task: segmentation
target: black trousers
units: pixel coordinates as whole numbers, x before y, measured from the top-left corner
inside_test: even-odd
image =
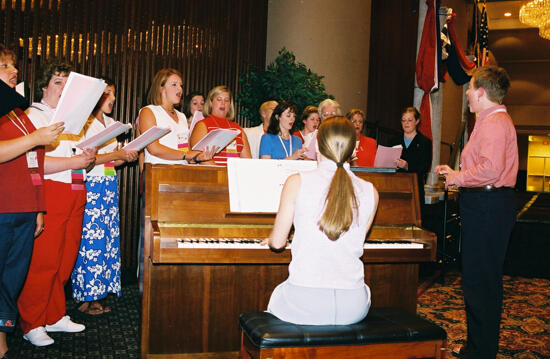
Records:
[[[0,213],[0,331],[5,332],[12,332],[15,328],[15,324],[17,313],[17,299],[23,286],[28,270],[32,254],[34,239],[34,233],[36,225],[36,212],[30,212],[26,213]]]
[[[467,358],[471,359],[476,358],[485,359],[496,358],[498,346],[503,295],[502,276],[504,260],[509,240],[516,218],[515,198],[514,191],[509,190],[490,192],[461,192],[459,199],[459,208],[461,219],[462,243],[462,284],[464,295],[468,330],[467,334],[468,354]]]

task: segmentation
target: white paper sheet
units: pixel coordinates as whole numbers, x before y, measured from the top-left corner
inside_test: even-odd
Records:
[[[124,146],[123,149],[132,150],[137,150],[137,151],[141,150],[154,141],[162,137],[171,131],[170,129],[166,128],[162,128],[157,126],[153,126],[138,137]]]
[[[234,140],[236,136],[240,134],[241,130],[229,129],[224,129],[220,128],[211,131],[206,134],[199,142],[192,147],[192,150],[205,151],[207,147],[219,147],[218,152],[222,150]]]
[[[230,199],[230,208],[231,212],[256,212],[275,213],[278,211],[281,193],[284,184],[287,178],[292,174],[302,171],[315,169],[317,166],[317,161],[291,160],[257,159],[228,158],[227,164],[229,193]]]
[[[378,146],[374,163],[374,167],[396,168],[396,161],[400,158],[402,151],[402,146],[396,147],[389,147],[378,145]]]
[[[203,115],[202,111],[195,111],[195,112],[193,115],[193,116],[189,131],[190,135],[192,133],[193,129],[197,123],[203,119],[204,119],[204,115]]]
[[[64,122],[65,129],[63,133],[68,134],[73,134],[78,135],[82,129],[90,114],[100,98],[107,85],[103,80],[73,72],[71,72],[65,85],[51,123]]]
[[[133,127],[129,124],[124,124],[117,121],[111,125],[95,135],[84,141],[75,146],[81,149],[88,148],[99,147],[116,137],[123,133],[127,132]]]
[[[25,97],[25,86],[24,82],[20,82],[20,83],[16,85],[15,89],[17,93],[18,93],[22,96]]]

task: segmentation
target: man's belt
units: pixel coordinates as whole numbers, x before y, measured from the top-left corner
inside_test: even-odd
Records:
[[[486,186],[474,187],[459,187],[459,192],[494,192],[505,191],[514,190],[514,188],[512,187],[496,187],[493,185],[484,185]]]

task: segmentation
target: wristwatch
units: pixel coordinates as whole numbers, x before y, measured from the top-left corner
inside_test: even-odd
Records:
[[[201,153],[197,153],[193,158],[192,161],[195,161],[193,162],[197,163],[204,162],[198,159],[198,158],[200,154]]]

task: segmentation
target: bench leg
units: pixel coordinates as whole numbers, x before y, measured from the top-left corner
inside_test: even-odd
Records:
[[[258,353],[258,349],[254,347],[247,337],[246,337],[242,331],[241,332],[241,344],[239,356],[240,359],[252,359],[259,358]]]

